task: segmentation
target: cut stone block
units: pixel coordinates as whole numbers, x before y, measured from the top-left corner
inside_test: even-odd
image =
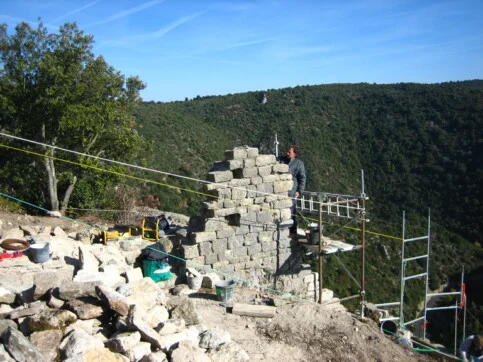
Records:
[[[233,170],[233,176],[236,178],[249,178],[254,177],[258,175],[258,168],[256,167],[248,167],[246,168]]]
[[[226,150],[224,156],[225,156],[225,160],[236,160],[245,159],[248,157],[247,150],[246,148],[236,148],[232,150]]]
[[[271,165],[276,163],[276,159],[275,155],[260,155],[256,157],[256,166],[261,167],[259,166],[264,166]]]
[[[287,173],[289,172],[289,168],[288,164],[277,164],[273,165],[273,172],[282,173]]]
[[[228,169],[231,170],[239,169],[244,167],[244,163],[243,160],[227,160],[223,162],[225,163],[225,164]]]
[[[263,166],[258,168],[258,172],[259,176],[265,177],[271,174],[272,172],[272,166],[270,165],[266,166]]]
[[[274,189],[274,193],[286,193],[293,188],[293,181],[291,180],[288,181],[275,181],[273,185]]]
[[[208,181],[217,183],[219,182],[223,182],[231,180],[233,178],[233,174],[232,171],[227,170],[229,171],[219,171],[209,172],[207,177]]]
[[[193,242],[198,244],[199,243],[206,241],[211,241],[216,239],[216,232],[214,231],[205,231],[201,232],[195,232],[191,233],[190,240]]]
[[[182,246],[184,253],[184,258],[187,259],[192,259],[200,256],[198,245],[184,245]]]

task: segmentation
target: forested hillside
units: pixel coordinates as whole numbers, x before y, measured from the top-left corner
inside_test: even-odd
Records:
[[[434,290],[445,284],[450,276],[459,276],[464,266],[468,272],[482,266],[482,248],[483,132],[483,81],[437,84],[398,84],[382,85],[360,84],[337,84],[299,87],[214,97],[200,97],[182,102],[164,103],[145,102],[135,110],[140,132],[152,145],[152,159],[147,162],[157,168],[186,176],[204,178],[209,167],[223,156],[224,150],[243,145],[258,146],[262,153],[275,153],[275,134],[280,142],[280,153],[292,142],[301,147],[308,174],[307,190],[347,194],[361,192],[361,169],[365,174],[365,190],[370,198],[368,202],[369,232],[366,276],[368,299],[375,303],[399,300],[400,242],[380,234],[401,237],[402,212],[406,211],[408,225],[406,237],[425,235],[427,231],[427,214],[431,211],[432,256],[430,266],[430,288]],[[328,288],[334,289],[340,297],[358,293],[358,288],[341,268],[340,261],[359,279],[359,256],[344,254],[327,259],[325,282]],[[163,206],[184,208],[188,214],[196,213],[198,196],[190,192],[177,192],[161,187],[155,191]],[[408,315],[416,313],[416,306],[422,301],[424,288],[422,282],[414,281],[409,286],[406,297]],[[453,319],[429,326],[439,342],[451,344]],[[337,236],[357,243],[359,236],[343,231],[337,223],[327,231],[339,230]],[[473,328],[480,328],[483,323],[479,306],[472,310],[476,317],[469,322]],[[196,190],[199,185],[183,180],[180,186]],[[424,272],[424,266],[420,262],[412,272]],[[178,184],[175,178],[163,179],[168,184]]]
[[[473,243],[481,243],[482,211],[481,193],[483,188],[482,162],[483,158],[483,92],[479,81],[428,85],[424,84],[394,84],[390,85],[344,84],[299,87],[214,97],[205,97],[183,102],[163,103],[146,102],[136,110],[141,133],[153,143],[153,164],[174,172],[203,177],[210,164],[222,156],[224,150],[245,144],[260,147],[263,153],[275,153],[275,133],[278,137],[282,153],[291,142],[301,146],[308,173],[308,190],[338,193],[356,193],[361,191],[361,168],[365,171],[366,192],[370,195],[371,218],[390,220],[399,219],[403,210],[417,211],[425,216],[429,207],[435,221],[448,229],[461,235]],[[268,103],[261,103],[265,93]]]

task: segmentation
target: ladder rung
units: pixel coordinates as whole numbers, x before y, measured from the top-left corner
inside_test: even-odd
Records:
[[[461,295],[461,292],[449,292],[445,293],[441,293],[427,294],[427,298],[435,297],[438,296],[442,296],[457,295]]]
[[[404,280],[408,280],[420,277],[425,276],[428,274],[426,273],[422,273],[420,274],[414,275],[407,277],[403,278]]]
[[[424,255],[418,256],[405,259],[403,259],[403,262],[407,261],[411,261],[420,259],[427,258],[428,256],[428,254],[426,254]]]
[[[430,308],[426,308],[426,311],[440,310],[455,309],[461,308],[457,305],[453,306],[439,307]]]
[[[421,316],[423,317],[420,317],[411,321],[407,322],[405,322],[405,325],[407,325],[423,320],[425,320],[425,316]]]
[[[427,236],[421,236],[423,237],[419,237],[408,239],[404,239],[403,241],[405,242],[409,242],[421,240],[426,239],[429,237]]]
[[[400,304],[400,302],[393,302],[389,303],[385,303],[377,304],[374,305],[378,308],[382,307],[395,306],[399,306]]]

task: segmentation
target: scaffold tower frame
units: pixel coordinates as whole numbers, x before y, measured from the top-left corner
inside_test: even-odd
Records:
[[[357,250],[361,249],[361,275],[359,284],[344,266],[344,268],[358,285],[359,289],[359,294],[341,298],[340,301],[358,298],[361,298],[361,315],[364,316],[365,306],[365,260],[366,238],[366,222],[371,221],[366,216],[366,202],[369,198],[366,194],[364,188],[364,173],[362,169],[361,173],[362,183],[362,188],[361,193],[352,195],[321,192],[303,192],[297,200],[296,205],[297,211],[301,213],[318,214],[318,220],[319,240],[317,253],[319,260],[319,298],[318,302],[322,305],[323,275],[323,263],[325,255],[342,251]],[[361,244],[356,246],[337,241],[332,240],[323,236],[323,220],[324,216],[341,218],[358,221],[362,224]],[[332,242],[337,245],[331,247]]]

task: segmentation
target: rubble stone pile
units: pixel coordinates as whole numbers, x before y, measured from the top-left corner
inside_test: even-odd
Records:
[[[260,155],[258,148],[240,147],[225,152],[225,160],[214,164],[203,191],[208,197],[199,215],[191,217],[187,225],[172,225],[171,232],[162,239],[176,278],[156,283],[150,278],[143,277],[140,258],[142,250],[153,243],[134,236],[104,243],[93,243],[95,233],[86,225],[73,223],[69,228],[38,226],[29,215],[16,225],[0,223],[0,242],[4,239],[29,241],[35,243],[15,257],[0,259],[0,340],[0,358],[9,361],[42,361],[49,360],[82,361],[100,360],[113,361],[205,361],[248,360],[248,354],[231,339],[229,334],[219,329],[207,328],[198,316],[191,300],[175,285],[186,281],[187,266],[202,266],[204,286],[214,288],[221,275],[230,275],[238,281],[257,286],[276,284],[278,290],[317,299],[317,274],[312,272],[309,265],[301,264],[304,251],[289,234],[292,200],[287,196],[293,182],[287,165],[278,163],[274,155]],[[37,258],[42,250],[44,261]],[[176,291],[177,296],[171,296],[169,290]]]
[[[34,263],[27,249],[20,257],[3,259],[0,264],[0,360],[5,361],[168,361],[204,361],[249,360],[247,353],[233,341],[228,333],[220,329],[206,327],[196,311],[192,300],[182,293],[176,296],[169,294],[169,289],[174,286],[175,280],[156,283],[150,278],[145,278],[137,263],[141,250],[152,243],[143,241],[140,237],[123,239],[107,244],[92,244],[88,232],[77,225],[73,225],[74,231],[67,233],[59,227],[39,230],[35,225],[24,225],[9,230],[8,225],[1,225],[1,240],[14,238],[33,239],[37,243],[49,243],[50,253],[48,261],[41,263]]]

